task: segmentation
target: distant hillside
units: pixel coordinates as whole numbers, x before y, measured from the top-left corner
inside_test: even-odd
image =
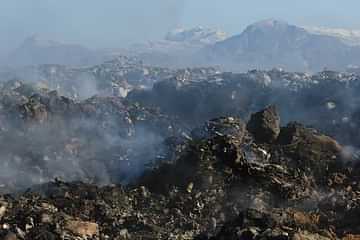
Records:
[[[289,24],[283,21],[271,19],[258,22],[250,25],[240,34],[229,37],[222,31],[201,27],[186,29],[176,29],[170,32],[161,40],[135,44],[126,49],[118,48],[97,50],[89,49],[81,45],[61,43],[49,40],[43,40],[35,36],[28,38],[6,58],[1,61],[0,66],[22,66],[46,64],[56,64],[76,66],[87,66],[96,65],[114,58],[120,55],[124,55],[138,58],[148,65],[173,68],[204,67],[215,66],[227,71],[241,72],[253,69],[262,69],[283,68],[289,71],[316,72],[328,69],[342,71],[360,66],[360,31],[317,27],[302,27]]]
[[[278,67],[283,67],[288,70],[295,71],[319,71],[325,68],[334,69],[345,69],[350,65],[360,63],[360,47],[354,44],[348,44],[341,38],[333,34],[323,33],[319,32],[315,33],[300,27],[276,20],[266,20],[248,26],[240,35],[236,35],[225,40],[214,44],[203,49],[197,54],[197,61],[202,64],[219,65],[226,69],[240,71],[256,68],[260,69]]]
[[[31,36],[24,41],[20,46],[9,54],[3,61],[3,65],[14,66],[34,65],[43,64],[55,64],[78,65],[86,65],[99,63],[104,59],[101,53],[89,49],[80,45],[60,43],[55,41],[49,40],[44,40],[39,38],[35,36]]]

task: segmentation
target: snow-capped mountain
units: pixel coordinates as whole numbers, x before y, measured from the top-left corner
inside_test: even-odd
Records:
[[[283,21],[269,19],[249,25],[242,33],[230,37],[225,33],[221,31],[203,27],[198,27],[187,29],[176,29],[165,35],[164,39],[156,41],[151,41],[134,45],[127,49],[114,49],[92,50],[80,45],[63,43],[49,40],[45,40],[35,36],[26,39],[20,47],[16,49],[3,61],[1,65],[10,66],[48,64],[78,65],[95,65],[114,58],[119,55],[125,55],[138,58],[148,65],[178,68],[206,66],[217,66],[225,70],[240,72],[252,69],[270,69],[276,67],[280,67],[290,71],[301,71],[316,72],[324,69],[343,70],[360,66],[360,30],[333,29],[318,27],[301,27],[289,24]]]
[[[320,35],[331,36],[341,39],[345,43],[351,45],[360,45],[360,30],[345,29],[339,28],[335,28],[315,27],[304,27],[307,31],[311,33]]]
[[[182,67],[189,66],[190,62],[189,61],[196,52],[203,48],[224,40],[228,37],[225,32],[203,27],[196,27],[188,29],[179,28],[167,33],[164,39],[156,41],[151,41],[139,44],[135,44],[129,49],[132,53],[142,59],[147,63],[170,67]]]
[[[212,44],[224,40],[227,38],[227,34],[225,32],[208,28],[200,27],[196,27],[194,28],[189,29],[185,29],[179,28],[172,31],[171,31],[166,35],[165,40],[173,42],[184,42],[196,44],[205,44],[203,45]]]
[[[240,35],[236,35],[225,40],[204,48],[197,54],[199,63],[214,65],[219,65],[228,70],[240,71],[244,71],[255,68],[260,69],[278,67],[282,67],[291,71],[320,71],[325,68],[334,69],[344,69],[348,66],[360,62],[360,46],[356,46],[345,43],[341,38],[327,34],[316,34],[304,28],[289,24],[282,21],[270,19],[258,22],[247,27]]]

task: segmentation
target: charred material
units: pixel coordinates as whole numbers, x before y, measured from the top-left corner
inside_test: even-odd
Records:
[[[164,156],[165,160],[159,161],[129,185],[112,185],[100,187],[89,183],[76,182],[68,183],[58,179],[46,184],[41,184],[17,195],[3,195],[0,199],[0,236],[4,239],[340,239],[356,239],[360,232],[358,218],[360,202],[358,164],[345,163],[343,154],[344,148],[333,139],[314,130],[295,123],[282,127],[277,137],[263,143],[256,140],[253,133],[248,132],[243,121],[234,117],[213,119],[195,130],[187,137],[171,137],[166,142],[173,145]],[[101,111],[101,101],[93,99],[86,114],[96,114],[96,110]],[[267,109],[254,115],[262,116]],[[99,112],[99,117],[106,113]],[[127,167],[128,172],[134,167]]]
[[[218,73],[199,69],[167,74],[162,70],[154,75],[140,70],[139,80],[132,83],[141,89],[143,76],[159,76],[168,80],[155,79],[153,90],[133,90],[127,97],[102,94],[83,100],[65,97],[59,93],[38,85],[14,80],[1,84],[0,103],[0,239],[245,239],[359,239],[360,185],[358,143],[359,101],[354,92],[360,89],[358,77],[326,71],[313,76],[276,70],[266,72],[254,70],[244,74]],[[125,65],[118,60],[93,68],[93,73],[108,79],[103,83],[105,88],[123,79],[116,68],[123,69]],[[123,78],[130,77],[137,65],[130,65]],[[298,119],[308,126],[291,121]]]

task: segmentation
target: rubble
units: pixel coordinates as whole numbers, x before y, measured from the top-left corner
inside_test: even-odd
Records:
[[[13,187],[18,188],[26,188],[32,185],[47,182],[57,177],[66,179],[70,181],[77,180],[92,181],[103,184],[115,181],[128,181],[142,172],[146,164],[162,157],[164,148],[162,142],[182,129],[175,120],[160,113],[154,109],[144,108],[136,104],[130,103],[119,97],[95,97],[82,101],[78,101],[61,96],[54,91],[39,90],[21,82],[14,82],[15,87],[7,86],[0,90],[1,117],[0,146],[0,153],[3,157],[0,177],[1,183],[0,192],[14,191]],[[24,176],[18,179],[13,178],[14,173]]]
[[[342,152],[342,148],[334,139],[319,133],[314,130],[308,129],[296,123],[289,123],[286,127],[282,128],[278,140],[282,152],[292,156],[291,162],[285,163],[293,167],[300,168],[306,172],[310,171],[315,178],[320,179],[324,179],[324,176],[333,172],[337,171],[343,167]],[[272,155],[272,161],[279,162],[278,153],[274,152]]]
[[[5,82],[11,80],[18,79],[24,82],[33,84],[44,88],[57,90],[62,95],[71,98],[82,100],[96,95],[126,97],[129,92],[136,89],[149,89],[158,81],[171,78],[175,78],[183,81],[193,79],[207,79],[207,77],[218,73],[218,69],[211,67],[205,67],[176,69],[159,67],[148,65],[144,63],[136,57],[117,56],[112,59],[100,64],[92,66],[83,66],[79,67],[54,64],[47,64],[17,68],[0,71],[0,81]]]
[[[346,165],[342,163],[342,146],[329,137],[296,123],[291,123],[281,129],[277,139],[263,143],[255,141],[253,134],[247,131],[245,122],[235,117],[225,117],[207,121],[203,126],[194,129],[188,138],[184,138],[178,142],[172,141],[179,148],[168,148],[173,154],[165,154],[166,161],[160,161],[128,185],[121,185],[115,181],[115,185],[97,186],[92,183],[74,182],[67,182],[57,179],[45,184],[41,184],[16,195],[3,195],[0,206],[7,206],[0,220],[0,237],[20,239],[241,239],[324,239],[352,238],[360,232],[357,219],[360,203],[357,165]],[[87,100],[87,114],[93,114],[91,108],[102,110],[102,101]],[[105,114],[99,111],[99,117]],[[255,114],[261,115],[264,111]]]
[[[65,225],[64,229],[69,231],[73,234],[84,238],[85,237],[93,237],[98,234],[99,230],[98,228],[98,224],[90,222],[76,221],[69,221],[65,223]]]
[[[198,80],[194,79],[198,72],[191,70],[155,83],[151,91],[132,91],[126,98],[119,96],[95,96],[82,100],[62,96],[56,91],[15,80],[2,84],[0,91],[0,219],[0,239],[245,239],[356,239],[359,234],[360,193],[359,156],[357,152],[358,112],[356,95],[348,108],[344,98],[347,94],[358,89],[358,79],[353,76],[342,76],[333,72],[325,72],[312,76],[275,70],[264,72],[255,71],[244,74],[219,73],[210,76],[199,70]],[[307,125],[289,121],[297,117]],[[105,68],[96,73],[100,75],[108,73]],[[334,108],[328,109],[329,102],[335,103]],[[339,120],[349,115],[349,122]],[[325,82],[329,88],[323,89]]]
[[[205,79],[192,78],[188,81],[181,81],[173,78],[156,82],[151,90],[141,90],[135,89],[126,96],[129,101],[135,101],[145,106],[156,107],[166,114],[180,118],[182,122],[192,125],[199,125],[210,119],[229,116],[235,116],[245,119],[249,119],[253,113],[272,105],[276,105],[283,124],[294,121],[301,122],[307,126],[311,126],[335,138],[344,145],[358,146],[358,125],[359,113],[358,107],[360,100],[356,93],[360,88],[360,80],[358,75],[331,71],[325,71],[311,75],[306,73],[297,73],[287,72],[281,69],[274,69],[269,71],[252,70],[246,73],[220,73],[209,76]]]

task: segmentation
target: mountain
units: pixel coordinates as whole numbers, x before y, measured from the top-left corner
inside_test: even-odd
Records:
[[[265,68],[282,67],[288,70],[295,71],[320,71],[326,68],[342,70],[349,66],[360,61],[360,46],[348,44],[341,38],[331,34],[315,33],[304,28],[289,24],[282,21],[270,19],[258,22],[249,26],[240,34],[206,47],[196,54],[197,62],[201,64],[219,65],[228,70],[241,71],[257,68],[263,69]]]
[[[145,43],[139,44],[135,44],[130,48],[134,51],[139,52],[176,52],[185,50],[198,49],[205,46],[214,44],[227,38],[227,33],[209,28],[199,27],[185,29],[181,28],[175,29],[167,33],[164,39],[156,41],[150,41]]]
[[[140,58],[146,63],[154,65],[159,65],[165,67],[188,67],[194,62],[189,62],[193,57],[193,55],[203,48],[224,40],[228,37],[225,32],[203,27],[196,27],[187,29],[181,28],[175,29],[166,34],[163,40],[151,41],[140,44],[135,44],[130,47],[130,52]]]
[[[115,48],[111,49],[93,50],[80,45],[64,43],[42,39],[34,35],[27,39],[4,60],[0,62],[0,66],[17,66],[47,64],[54,64],[78,66],[88,66],[97,65],[121,55],[135,57],[142,60],[144,64],[161,67],[182,68],[191,67],[216,66],[226,71],[242,72],[251,69],[262,69],[283,68],[289,71],[296,71],[317,72],[325,69],[340,70],[353,69],[359,67],[360,59],[360,31],[343,29],[334,29],[318,27],[302,27],[289,24],[283,21],[269,19],[249,25],[242,33],[229,37],[225,32],[204,27],[198,27],[187,29],[176,29],[166,34],[164,39],[133,45],[126,49]]]
[[[55,64],[78,65],[84,65],[95,64],[101,62],[102,57],[102,53],[94,51],[80,45],[63,43],[57,42],[55,41],[42,39],[37,36],[31,36],[24,41],[20,46],[9,54],[5,59],[3,65],[12,66],[36,65],[41,64]]]
[[[340,39],[345,43],[349,45],[360,45],[360,30],[345,29],[339,28],[335,28],[315,27],[304,27],[307,31],[314,34],[330,36],[336,37]]]
[[[227,38],[227,34],[226,33],[221,31],[208,28],[200,27],[194,27],[196,28],[186,29],[179,28],[170,32],[166,35],[165,40],[173,42],[186,42],[196,44],[202,44],[206,45],[209,44],[213,44],[219,41],[225,40]]]

